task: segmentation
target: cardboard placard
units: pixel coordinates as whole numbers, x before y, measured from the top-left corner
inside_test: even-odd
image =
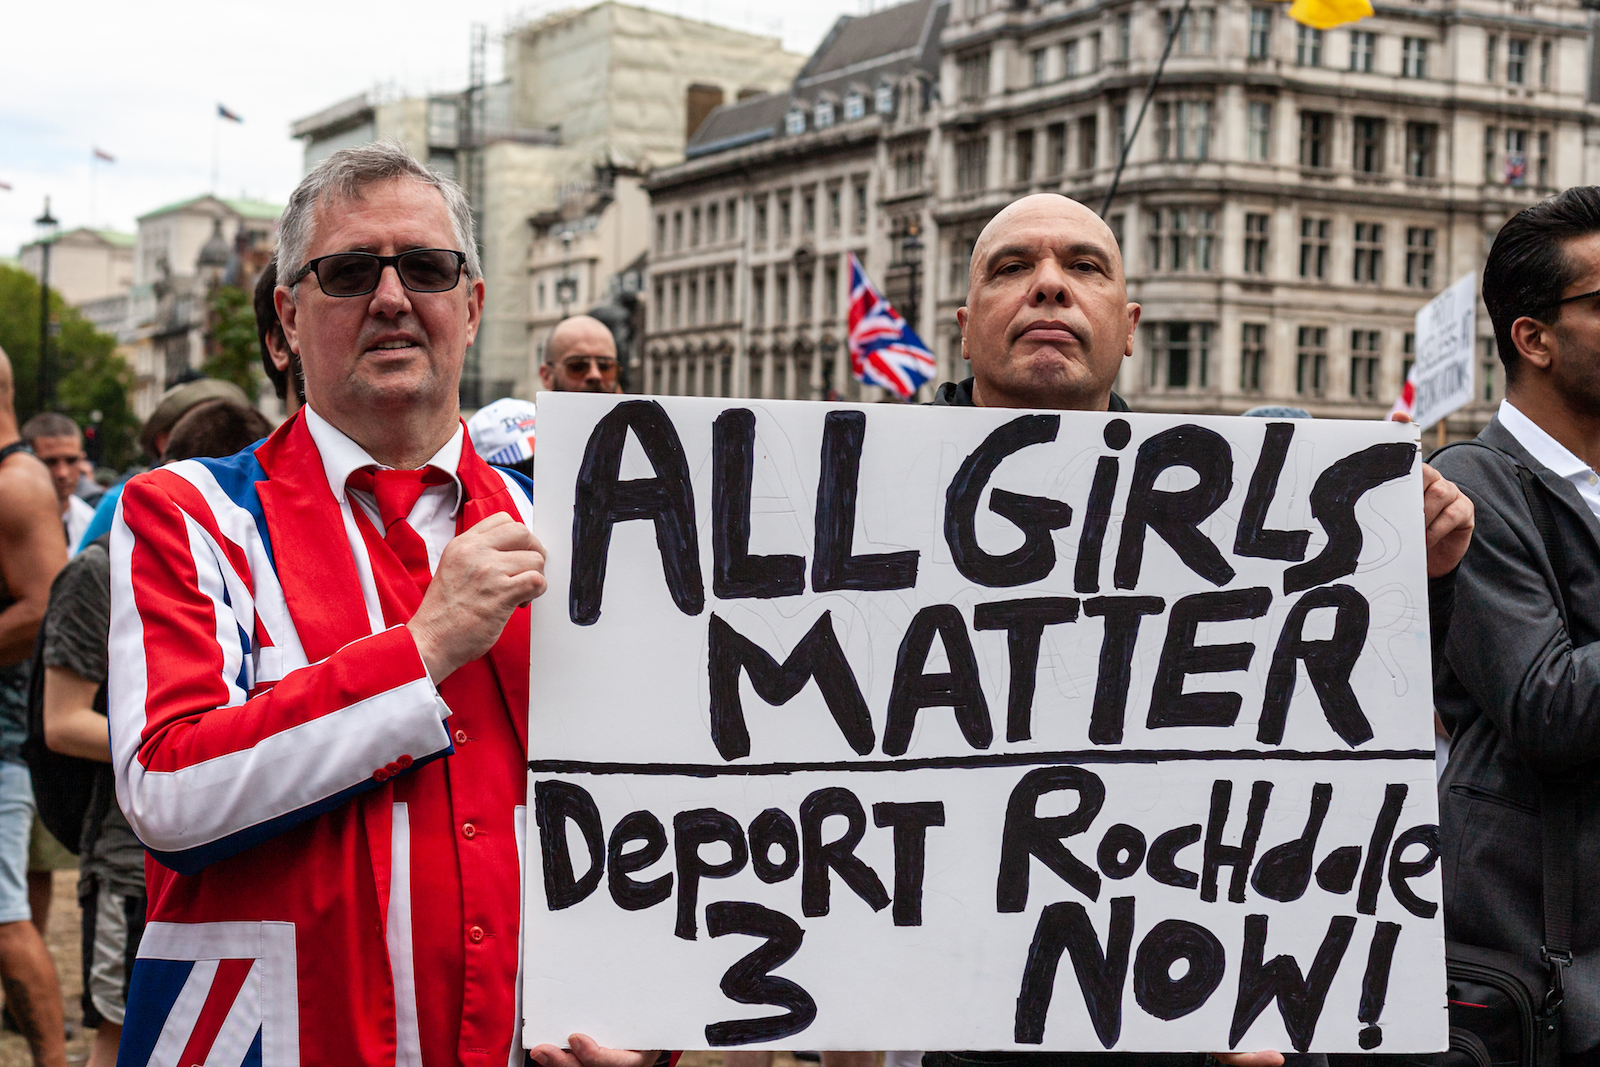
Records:
[[[1478,301],[1476,275],[1468,273],[1418,311],[1415,317],[1415,359],[1408,377],[1414,388],[1414,422],[1425,430],[1475,399],[1476,310]]]
[[[549,592],[533,607],[524,1042],[531,1046],[582,1031],[616,1047],[1419,1051],[1447,1044],[1418,429],[1400,424],[542,394],[534,524],[549,553]]]

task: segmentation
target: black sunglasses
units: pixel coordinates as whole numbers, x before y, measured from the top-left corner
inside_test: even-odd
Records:
[[[309,260],[290,285],[296,284],[308,274],[315,274],[322,292],[333,297],[356,297],[372,293],[378,286],[384,269],[393,265],[401,282],[407,290],[423,293],[445,292],[456,288],[466,258],[463,252],[445,249],[413,249],[391,257],[362,252],[338,253]]]
[[[1600,296],[1600,290],[1598,290],[1559,299],[1549,306],[1553,308],[1572,302]]]

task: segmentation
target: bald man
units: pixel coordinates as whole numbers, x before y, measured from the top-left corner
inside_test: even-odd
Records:
[[[584,391],[620,393],[616,344],[610,330],[599,320],[587,315],[579,315],[564,319],[559,323],[546,342],[545,359],[539,370],[543,388],[554,391]]]
[[[65,1067],[63,1003],[55,968],[41,935],[32,923],[27,889],[28,843],[35,810],[31,779],[21,749],[26,736],[29,675],[35,636],[47,605],[51,582],[68,558],[57,499],[50,473],[21,440],[14,408],[13,372],[9,360],[0,349],[0,980],[8,1007],[30,1045],[35,1064]]]

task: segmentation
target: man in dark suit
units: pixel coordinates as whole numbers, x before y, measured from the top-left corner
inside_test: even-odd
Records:
[[[1437,467],[1471,497],[1477,510],[1475,535],[1457,573],[1454,618],[1435,680],[1437,708],[1453,728],[1453,752],[1441,783],[1441,837],[1447,935],[1458,941],[1513,953],[1543,967],[1545,867],[1559,861],[1585,879],[1600,860],[1600,779],[1593,773],[1600,746],[1600,536],[1600,187],[1573,189],[1519,213],[1499,230],[1485,268],[1482,289],[1506,372],[1507,395],[1496,416],[1472,445],[1452,448],[1437,458]],[[1572,959],[1551,964],[1565,986],[1563,1063],[1600,1063],[1600,907],[1580,883],[1572,900]],[[1547,858],[1540,844],[1575,804],[1574,848]],[[1537,511],[1549,515],[1548,539],[1538,528]]]

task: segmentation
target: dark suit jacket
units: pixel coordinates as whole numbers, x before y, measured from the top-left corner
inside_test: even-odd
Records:
[[[1483,447],[1453,447],[1437,457],[1433,465],[1468,494],[1477,509],[1474,536],[1457,574],[1454,613],[1435,680],[1436,707],[1454,731],[1450,761],[1440,784],[1442,869],[1447,937],[1518,954],[1537,963],[1543,939],[1540,775],[1576,773],[1579,814],[1575,866],[1574,964],[1566,976],[1566,1051],[1581,1052],[1600,1046],[1600,778],[1600,592],[1600,524],[1573,485],[1534,460],[1496,417],[1477,439],[1507,453],[1534,472],[1543,484],[1568,565],[1571,630],[1562,622],[1557,605],[1556,577],[1511,461]]]

